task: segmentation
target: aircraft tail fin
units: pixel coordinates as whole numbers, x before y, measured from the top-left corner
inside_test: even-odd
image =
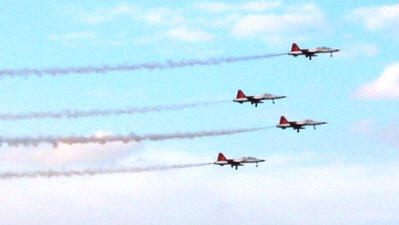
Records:
[[[222,154],[224,153],[219,153],[217,160],[218,161],[227,161],[226,157]]]
[[[242,90],[238,90],[237,95],[236,99],[237,98],[245,98],[246,96]]]
[[[279,124],[287,124],[288,122],[288,120],[283,116],[281,116]]]
[[[292,46],[291,51],[300,51],[301,50],[297,44],[295,43],[293,43]]]

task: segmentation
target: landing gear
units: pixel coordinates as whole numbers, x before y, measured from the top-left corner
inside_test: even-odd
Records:
[[[236,164],[235,169],[238,170],[238,166]]]
[[[314,126],[314,130],[316,130],[316,126],[314,124],[313,128]]]
[[[299,133],[300,129],[297,129],[297,133]]]
[[[275,104],[274,98],[273,100],[272,98],[272,103]]]
[[[333,54],[331,52],[330,57],[333,57]]]
[[[258,107],[258,105],[259,104],[255,103],[255,107]]]
[[[256,167],[258,167],[258,163],[256,163]]]

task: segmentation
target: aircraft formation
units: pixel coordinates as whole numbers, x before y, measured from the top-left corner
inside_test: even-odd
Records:
[[[242,104],[248,102],[256,107],[261,103],[266,100],[271,100],[274,105],[276,99],[286,98],[286,96],[279,95],[275,95],[267,93],[254,96],[246,96],[242,90],[238,90],[236,98],[232,101]],[[295,43],[293,43],[291,49],[292,50],[286,54],[296,57],[302,55],[303,55],[310,60],[318,54],[329,53],[331,58],[334,52],[340,51],[339,49],[335,49],[327,47],[320,47],[309,49],[302,49]],[[282,129],[291,128],[295,130],[299,133],[301,129],[305,129],[306,126],[313,126],[314,130],[317,126],[327,124],[327,122],[320,121],[316,121],[308,119],[301,121],[289,121],[283,116],[281,115],[279,123],[275,126]],[[219,153],[217,160],[213,164],[222,166],[229,165],[237,170],[238,166],[242,166],[248,163],[256,163],[256,167],[258,167],[258,163],[266,161],[263,159],[258,159],[254,157],[244,157],[237,159],[228,159],[222,154],[224,153]]]
[[[255,56],[235,57],[207,60],[209,61],[194,60],[178,63],[170,61],[164,64],[157,63],[151,64],[145,64],[113,66],[51,69],[0,70],[0,76],[9,76],[44,75],[42,74],[55,75],[73,73],[84,73],[88,72],[103,73],[110,71],[118,71],[144,69],[150,70],[191,66],[199,66],[223,63],[228,63],[272,57],[283,55],[291,55],[295,57],[303,55],[310,60],[320,54],[328,53],[332,58],[332,54],[341,50],[323,47],[308,49],[302,49],[295,43],[293,43],[290,52],[282,54],[271,54]],[[122,135],[99,137],[83,137],[79,136],[59,137],[44,137],[34,138],[30,137],[20,138],[6,138],[0,137],[0,144],[5,143],[11,146],[26,145],[31,145],[36,146],[41,143],[49,143],[56,147],[60,143],[72,144],[95,143],[99,143],[103,144],[110,142],[121,141],[125,143],[132,141],[177,139],[226,135],[261,130],[266,129],[271,127],[261,127],[259,128],[253,128],[230,130],[167,134],[151,134],[142,136],[134,135]],[[210,101],[212,102],[193,103],[182,105],[161,106],[140,108],[132,108],[109,110],[67,111],[57,112],[34,112],[22,114],[0,114],[0,120],[7,120],[36,119],[51,118],[57,119],[64,118],[75,118],[93,116],[100,116],[126,114],[143,113],[167,110],[178,110],[206,105],[221,104],[227,101]],[[225,157],[223,153],[219,153],[216,161],[211,163],[180,165],[171,166],[170,168],[185,168],[212,164],[222,166],[229,166],[235,169],[246,164],[255,164],[257,168],[259,163],[265,162],[265,160],[252,157],[245,157],[234,159],[229,159]],[[286,96],[267,93],[256,95],[245,95],[242,90],[238,90],[233,102],[242,104],[249,103],[256,107],[266,101],[271,101],[274,105],[276,100],[284,99]],[[86,171],[71,171],[62,173],[55,171],[49,173],[41,172],[27,173],[6,173],[0,174],[0,180],[3,175],[7,178],[19,177],[52,176],[63,176],[93,174],[112,173],[116,172],[107,170],[95,171],[88,170]],[[318,121],[308,119],[300,121],[289,121],[282,115],[278,124],[273,127],[284,129],[291,128],[298,133],[307,126],[315,128],[328,122]],[[159,168],[150,168],[144,169],[132,168],[130,169],[121,170],[122,172],[159,170]]]

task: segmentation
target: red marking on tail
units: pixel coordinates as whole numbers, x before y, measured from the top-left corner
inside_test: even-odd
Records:
[[[236,99],[237,98],[245,98],[246,96],[242,90],[238,90],[237,95]]]
[[[222,154],[224,153],[219,153],[217,160],[218,161],[227,161],[226,157]]]
[[[297,44],[295,43],[293,43],[292,46],[291,51],[300,51],[301,50]]]
[[[279,124],[287,124],[288,122],[288,120],[283,116],[281,116]]]

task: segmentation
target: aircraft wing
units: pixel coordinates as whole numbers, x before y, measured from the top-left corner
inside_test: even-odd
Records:
[[[313,56],[311,57],[316,56],[318,55],[316,55],[317,51],[312,49],[301,49],[302,53],[307,56]]]
[[[226,165],[231,164],[227,161],[217,161],[215,162],[214,163],[214,164],[219,165]]]
[[[262,98],[267,99],[272,99],[270,100],[277,99],[286,98],[286,96],[282,96],[270,95],[266,95],[266,96]]]
[[[248,101],[253,102],[257,102],[261,103],[261,100],[265,98],[254,96],[247,96]]]
[[[245,161],[245,158],[237,158],[239,159],[234,159],[234,163],[241,163]]]
[[[326,124],[326,122],[312,121],[306,124],[309,125],[319,125]]]

